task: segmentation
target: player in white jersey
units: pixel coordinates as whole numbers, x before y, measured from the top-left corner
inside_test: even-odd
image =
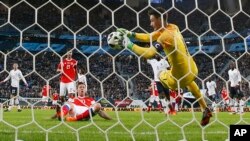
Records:
[[[238,105],[238,103],[236,99],[241,99],[242,95],[241,94],[240,87],[241,79],[241,75],[239,71],[236,67],[234,62],[231,62],[230,65],[230,69],[228,71],[229,81],[230,91],[231,105],[235,106],[233,107],[232,108],[232,112],[236,112],[237,107],[234,105]]]
[[[153,70],[154,76],[154,80],[156,83],[156,84],[160,97],[164,96],[166,98],[161,98],[161,102],[165,112],[168,105],[170,110],[169,114],[170,113],[171,114],[174,109],[170,103],[169,101],[170,101],[169,89],[164,87],[163,87],[162,83],[161,83],[159,78],[160,72],[166,70],[166,69],[170,69],[170,66],[166,59],[162,58],[161,56],[157,54],[153,59],[147,59],[147,64],[148,62],[151,66]],[[167,103],[166,101],[167,99]]]
[[[246,105],[246,99],[247,98],[243,97],[239,100],[239,114],[244,114],[244,108]]]
[[[78,82],[80,82],[85,83],[86,87],[87,90],[87,79],[85,73],[84,75],[84,70],[83,69],[79,69],[78,72]]]
[[[0,84],[5,82],[9,80],[10,78],[11,80],[11,92],[9,105],[8,109],[4,110],[7,112],[7,111],[11,111],[12,107],[16,104],[18,107],[18,112],[21,112],[21,109],[19,103],[19,98],[18,100],[19,94],[19,86],[20,80],[21,78],[23,82],[24,82],[27,87],[28,85],[22,73],[18,68],[18,64],[16,63],[14,63],[13,66],[13,68],[9,73],[8,77],[6,78],[2,81],[0,81]]]
[[[207,95],[208,93],[209,98],[212,102],[216,100],[217,89],[217,85],[216,85],[215,81],[211,80],[213,79],[211,77],[206,83],[207,91]]]

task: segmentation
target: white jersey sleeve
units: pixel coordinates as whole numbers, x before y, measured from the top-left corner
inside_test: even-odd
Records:
[[[10,72],[9,75],[2,81],[4,82],[8,81],[10,78]]]
[[[23,75],[21,71],[19,69],[19,76],[26,85],[27,85],[27,82]]]

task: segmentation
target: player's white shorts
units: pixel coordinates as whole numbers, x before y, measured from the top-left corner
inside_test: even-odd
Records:
[[[176,98],[175,98],[171,96],[170,97],[170,102],[176,102]]]
[[[225,104],[229,105],[230,104],[230,100],[228,98],[227,100],[223,100],[223,104],[225,105]]]
[[[42,100],[40,101],[44,102],[48,102],[49,97],[47,96],[42,96]]]
[[[74,81],[72,82],[66,83],[60,82],[60,96],[65,96],[66,94],[66,92],[75,94],[76,92],[76,86]]]
[[[92,108],[93,110],[93,107],[91,107],[81,106],[73,104],[72,110],[73,111],[69,112],[69,116],[74,117],[75,117],[86,112],[87,111],[88,111]],[[85,118],[89,118],[87,117],[82,117]]]
[[[151,103],[155,102],[153,101],[159,102],[159,96],[151,95],[149,101]]]
[[[57,105],[57,101],[59,100],[52,100],[52,105]]]

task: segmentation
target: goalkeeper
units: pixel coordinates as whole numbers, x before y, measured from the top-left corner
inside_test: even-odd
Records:
[[[179,29],[176,25],[167,23],[167,14],[160,14],[159,12],[163,13],[166,11],[162,8],[158,7],[156,10],[150,9],[148,13],[150,20],[150,26],[152,26],[155,31],[149,34],[145,33],[138,33],[132,32],[122,28],[118,28],[117,31],[123,33],[121,34],[126,35],[123,40],[123,45],[132,51],[141,56],[148,59],[154,57],[158,51],[159,52],[164,51],[167,56],[168,60],[170,64],[171,68],[170,70],[165,70],[160,72],[159,76],[160,80],[164,87],[171,88],[169,89],[174,89],[178,88],[178,86],[182,88],[186,87],[195,97],[198,101],[203,113],[201,124],[203,126],[207,125],[209,122],[211,116],[212,118],[212,114],[210,110],[207,106],[198,86],[194,81],[198,73],[198,70],[196,64],[187,49],[187,47]],[[128,39],[133,38],[139,41],[144,42],[148,42],[152,41],[153,42],[151,47],[141,47],[135,44]],[[164,24],[164,26],[161,25]]]

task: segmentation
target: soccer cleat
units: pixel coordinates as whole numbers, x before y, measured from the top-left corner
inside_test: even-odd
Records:
[[[201,119],[201,124],[202,126],[206,126],[209,122],[210,118],[212,117],[212,113],[210,109],[208,107],[204,109],[206,110],[203,111],[202,121]]]
[[[168,113],[170,115],[176,115],[178,113],[174,110],[169,110]]]
[[[77,121],[77,118],[73,117],[66,117],[66,121],[72,122],[73,121]]]
[[[23,110],[19,109],[18,108],[18,112],[21,112]]]

